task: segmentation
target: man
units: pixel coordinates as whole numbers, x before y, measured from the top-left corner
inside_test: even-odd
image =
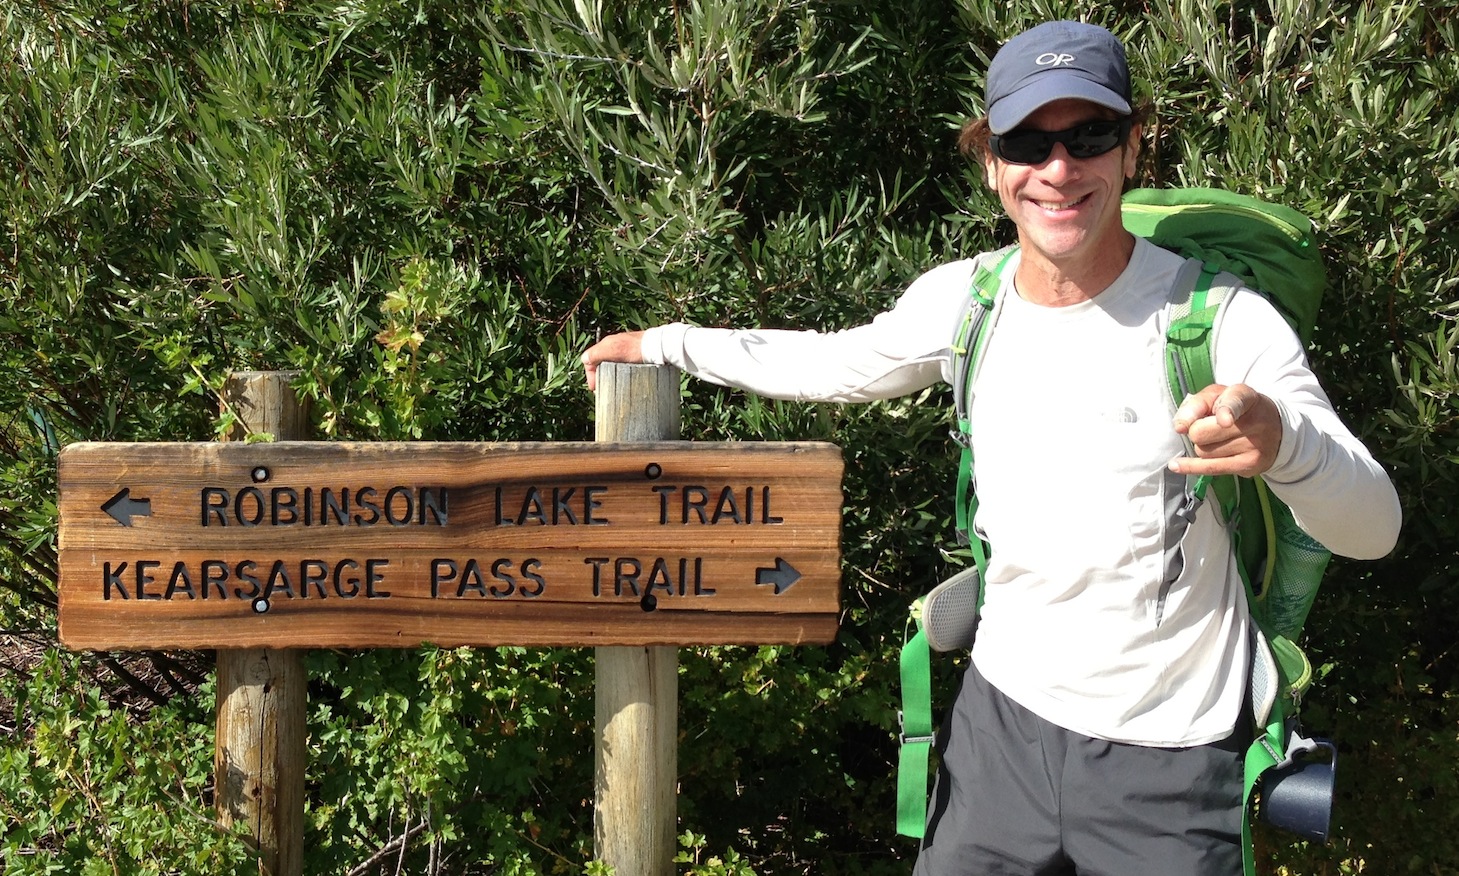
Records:
[[[1050,22],[1015,37],[999,51],[988,70],[985,116],[966,127],[959,145],[980,163],[1018,232],[1019,253],[1004,272],[996,319],[971,399],[979,532],[994,546],[985,577],[985,599],[970,668],[937,740],[942,762],[915,873],[930,876],[1010,874],[1239,874],[1243,754],[1251,732],[1244,708],[1251,648],[1244,593],[1225,530],[1207,502],[1189,524],[1171,511],[1191,474],[1262,474],[1313,537],[1343,556],[1372,559],[1392,550],[1401,518],[1395,491],[1382,469],[1337,417],[1306,363],[1298,340],[1266,300],[1243,289],[1231,300],[1215,354],[1217,379],[1172,410],[1162,360],[1164,307],[1182,258],[1126,233],[1119,214],[1122,189],[1135,172],[1143,114],[1133,106],[1124,48],[1107,30],[1074,22]],[[952,332],[978,259],[935,267],[913,283],[894,308],[862,326],[837,333],[704,329],[675,324],[606,338],[583,354],[590,387],[601,361],[671,363],[705,379],[780,398],[845,402],[895,397],[950,378]]]

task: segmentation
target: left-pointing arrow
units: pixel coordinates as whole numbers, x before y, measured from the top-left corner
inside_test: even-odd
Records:
[[[101,509],[122,525],[128,527],[132,526],[132,518],[151,516],[150,499],[135,499],[131,497],[129,488],[123,488],[100,507]]]

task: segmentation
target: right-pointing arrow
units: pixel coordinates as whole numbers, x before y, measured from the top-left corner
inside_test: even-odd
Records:
[[[756,582],[757,586],[774,585],[774,594],[779,595],[792,586],[801,578],[800,573],[790,564],[782,558],[776,557],[774,567],[764,567],[756,569]]]

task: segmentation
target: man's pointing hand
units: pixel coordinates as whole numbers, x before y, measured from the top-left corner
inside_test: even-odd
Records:
[[[1275,462],[1282,440],[1282,425],[1278,409],[1271,399],[1245,384],[1226,386],[1213,384],[1183,400],[1172,422],[1176,432],[1187,437],[1194,448],[1195,457],[1178,457],[1169,463],[1172,470],[1186,474],[1255,476],[1266,472]]]

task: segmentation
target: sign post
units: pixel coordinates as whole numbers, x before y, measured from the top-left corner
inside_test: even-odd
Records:
[[[215,806],[220,824],[227,829],[241,823],[249,830],[260,859],[260,873],[269,876],[303,876],[304,777],[307,764],[307,676],[299,648],[219,648],[216,653]],[[308,438],[307,411],[289,386],[293,374],[285,372],[240,372],[229,375],[223,394],[224,403],[233,409],[238,421],[225,440],[242,441],[250,434],[269,433],[282,441]],[[134,514],[150,510],[150,500],[132,499],[128,491],[126,498]]]
[[[594,857],[612,866],[615,873],[672,876],[676,831],[677,733],[677,649],[669,646],[629,647],[598,647],[595,652],[595,790]],[[679,372],[673,368],[606,363],[599,368],[596,401],[596,439],[603,442],[661,441],[679,438]]]

